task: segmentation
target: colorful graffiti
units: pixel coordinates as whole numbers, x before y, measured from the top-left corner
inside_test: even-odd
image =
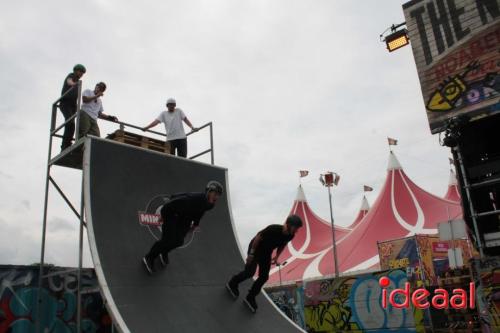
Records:
[[[76,331],[77,319],[77,273],[75,269],[55,267],[47,268],[44,274],[43,284],[41,290],[41,311],[37,314],[38,286],[39,273],[38,266],[18,266],[0,265],[0,333],[25,333],[36,332],[36,324],[39,319],[41,326],[41,332],[62,333],[71,333]],[[111,332],[111,320],[105,308],[97,286],[97,280],[93,269],[83,269],[82,274],[82,332],[89,333],[98,333]]]
[[[394,269],[419,266],[419,261],[416,244],[414,238],[406,238],[377,243],[379,251],[380,263],[382,269]]]
[[[471,118],[492,115],[500,112],[500,104],[498,100],[500,93],[500,54],[497,49],[500,42],[500,4],[497,0],[489,1],[465,0],[459,1],[424,0],[426,1],[411,1],[403,6],[406,22],[416,64],[427,114],[432,134],[443,131],[451,118],[465,113]]]
[[[466,81],[466,77],[470,72],[479,68],[479,63],[476,60],[465,67],[464,72],[446,79],[441,84],[432,94],[429,99],[426,106],[429,111],[437,112],[438,111],[449,111],[454,109],[459,101],[471,94],[470,87]],[[478,100],[475,96],[473,100]]]
[[[487,333],[492,332],[500,332],[500,257],[496,257],[481,261],[482,260],[476,259],[473,261],[474,273],[474,278],[476,285],[477,304],[482,331]]]
[[[406,268],[408,277],[410,282],[421,281],[425,281],[426,286],[436,285],[437,281],[437,277],[445,272],[449,269],[448,250],[453,247],[461,248],[464,263],[467,264],[469,259],[475,254],[471,248],[470,243],[465,239],[460,239],[452,241],[440,241],[439,237],[428,235],[417,235],[415,236],[378,243],[380,262],[382,269],[389,269]]]
[[[377,280],[382,276],[388,276],[391,281],[391,288],[400,288],[407,281],[406,272],[402,269],[371,274],[366,274],[354,277],[345,277],[307,282],[305,289],[305,309],[306,329],[310,332],[340,332],[345,331],[354,332],[367,331],[374,332],[392,330],[400,332],[416,332],[413,309],[409,311],[390,308],[383,309],[381,303],[381,289]]]
[[[302,285],[292,285],[284,286],[267,289],[266,291],[269,296],[279,309],[293,321],[298,325],[303,328],[305,328],[304,307],[304,290]]]

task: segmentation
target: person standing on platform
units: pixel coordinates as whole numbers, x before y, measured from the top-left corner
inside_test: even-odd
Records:
[[[243,271],[233,276],[226,285],[226,288],[232,296],[236,299],[239,295],[238,285],[242,282],[253,277],[258,265],[259,269],[258,277],[254,282],[247,295],[244,301],[251,311],[255,313],[257,309],[256,296],[260,293],[262,286],[268,281],[270,268],[273,263],[279,266],[278,259],[287,243],[293,239],[298,229],[302,227],[302,221],[300,217],[296,215],[290,215],[287,219],[284,225],[273,224],[267,227],[259,232],[251,241],[248,248],[246,263]],[[272,257],[273,252],[276,248],[276,255]]]
[[[100,137],[100,131],[97,122],[98,118],[109,120],[114,122],[118,121],[117,117],[104,114],[101,98],[106,89],[106,85],[104,82],[100,82],[96,85],[94,90],[86,89],[82,94],[82,102],[79,127],[79,136],[80,138],[87,135],[91,135]]]
[[[75,114],[77,110],[78,90],[76,86],[78,82],[86,72],[86,68],[82,64],[78,64],[73,67],[73,72],[68,74],[64,81],[61,93],[61,97],[59,106],[60,110],[63,115],[66,122],[69,118]],[[73,137],[75,130],[75,123],[74,119],[65,124],[61,147],[61,151],[71,146]]]
[[[164,123],[167,137],[167,141],[170,145],[170,154],[175,155],[182,157],[187,157],[187,139],[182,122],[186,123],[190,127],[193,132],[198,131],[185,115],[182,109],[176,107],[176,100],[173,98],[169,98],[166,103],[167,110],[162,112],[157,118],[148,125],[143,128],[143,132],[161,123]]]
[[[174,249],[181,246],[184,242],[185,237],[189,231],[193,232],[199,225],[201,219],[206,211],[211,210],[215,205],[218,199],[223,193],[223,187],[218,181],[211,181],[206,185],[205,192],[189,193],[183,193],[172,196],[168,202],[164,204],[161,209],[162,225],[162,237],[159,241],[155,242],[148,253],[143,257],[142,262],[150,275],[155,271],[155,261],[158,257],[163,267],[169,264],[168,253]]]

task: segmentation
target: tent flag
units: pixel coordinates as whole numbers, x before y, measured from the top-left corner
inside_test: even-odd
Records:
[[[388,140],[388,144],[389,146],[393,145],[397,145],[398,142],[399,141],[393,138],[388,137],[387,140]]]
[[[369,192],[373,191],[373,188],[369,186],[365,185],[363,185],[363,188],[364,192]]]

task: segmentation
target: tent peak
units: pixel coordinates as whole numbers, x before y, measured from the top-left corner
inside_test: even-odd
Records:
[[[400,169],[402,169],[402,167],[394,153],[394,152],[391,151],[389,156],[388,167],[388,171]]]
[[[453,169],[450,169],[450,173],[449,184],[451,186],[458,185],[458,184],[455,172],[454,173]]]
[[[370,206],[366,197],[367,196],[363,196],[362,203],[360,209],[360,211],[368,211],[370,207]]]
[[[302,185],[298,185],[300,186],[298,187],[295,201],[301,202],[305,202],[307,201],[305,195],[304,191],[303,190]]]

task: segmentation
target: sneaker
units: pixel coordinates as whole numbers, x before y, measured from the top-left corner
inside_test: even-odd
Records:
[[[150,259],[146,256],[142,258],[142,261],[146,269],[150,275],[153,274],[154,270],[154,261]]]
[[[250,310],[254,313],[256,312],[258,307],[256,302],[255,297],[249,295],[248,294],[244,300],[244,303],[248,306]]]
[[[237,299],[239,295],[239,291],[237,285],[231,284],[231,282],[227,282],[225,286],[228,291],[232,296],[235,299]]]
[[[160,254],[159,257],[162,267],[166,267],[169,263],[169,261],[168,254],[164,256],[163,254]]]

